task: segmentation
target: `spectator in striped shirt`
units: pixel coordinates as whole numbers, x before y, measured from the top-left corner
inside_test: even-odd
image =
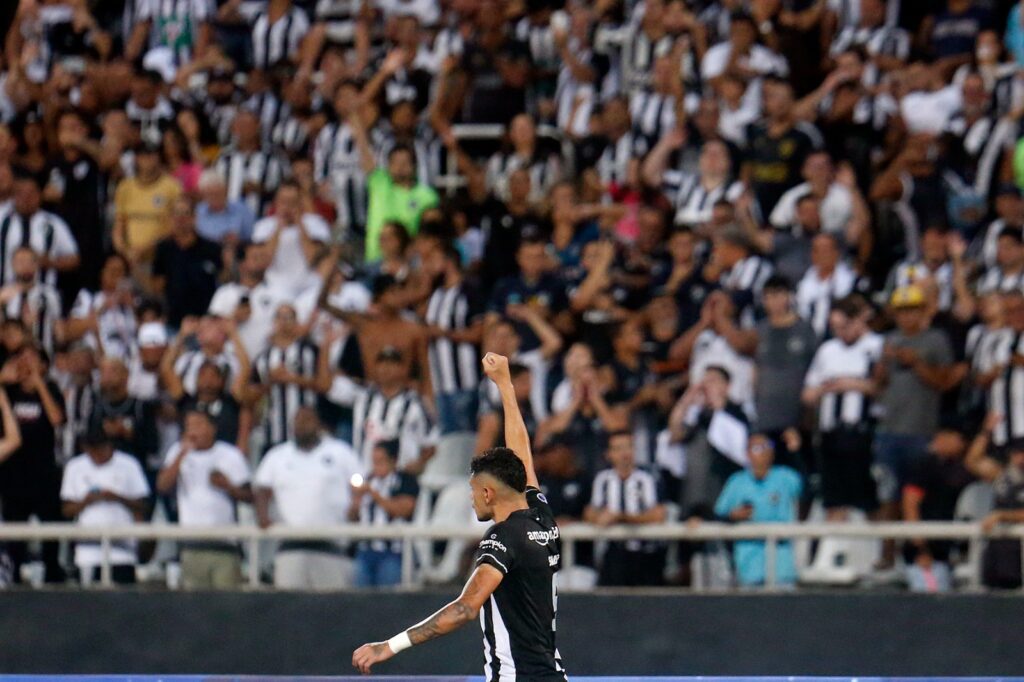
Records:
[[[588,522],[604,527],[617,524],[636,525],[657,524],[665,522],[666,508],[663,502],[663,496],[654,475],[636,466],[632,432],[621,431],[609,433],[606,455],[610,467],[598,473],[594,480],[590,503],[584,511],[584,519]],[[664,584],[665,548],[663,543],[635,539],[609,543],[601,564],[599,582],[600,586],[648,586]]]
[[[353,496],[349,518],[364,525],[379,526],[408,522],[412,517],[419,492],[419,486],[415,476],[397,469],[400,443],[396,440],[385,440],[377,443],[372,451],[372,466],[366,480],[352,480]],[[368,540],[361,542],[356,557],[357,567],[357,585],[361,587],[385,587],[400,584],[402,576],[402,541]]]

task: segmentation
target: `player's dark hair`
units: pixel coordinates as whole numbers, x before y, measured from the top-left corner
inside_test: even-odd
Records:
[[[484,473],[491,475],[513,490],[520,493],[525,492],[526,488],[526,473],[524,465],[514,451],[506,447],[495,447],[485,451],[478,457],[471,461],[470,470],[473,476]]]

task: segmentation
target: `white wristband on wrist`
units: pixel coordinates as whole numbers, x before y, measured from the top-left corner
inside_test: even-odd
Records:
[[[388,640],[387,644],[394,654],[397,654],[406,649],[412,647],[412,643],[407,631],[404,631]]]

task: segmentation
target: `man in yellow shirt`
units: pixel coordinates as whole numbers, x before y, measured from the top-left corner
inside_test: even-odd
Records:
[[[171,208],[175,200],[182,192],[179,182],[164,171],[158,146],[144,144],[137,149],[135,157],[136,177],[125,178],[118,184],[115,194],[115,220],[113,234],[113,244],[116,251],[126,257],[133,266],[149,267],[156,244],[169,233]]]

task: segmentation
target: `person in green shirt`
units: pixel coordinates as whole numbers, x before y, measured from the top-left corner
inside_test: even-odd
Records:
[[[416,176],[415,152],[412,147],[401,143],[395,145],[388,153],[386,168],[376,166],[374,155],[369,143],[365,127],[356,115],[349,118],[353,134],[360,151],[361,162],[367,177],[368,206],[365,248],[365,261],[372,264],[381,258],[380,245],[380,234],[385,223],[396,222],[404,226],[412,237],[417,234],[422,213],[427,209],[439,205],[438,193],[430,186],[419,181]]]

